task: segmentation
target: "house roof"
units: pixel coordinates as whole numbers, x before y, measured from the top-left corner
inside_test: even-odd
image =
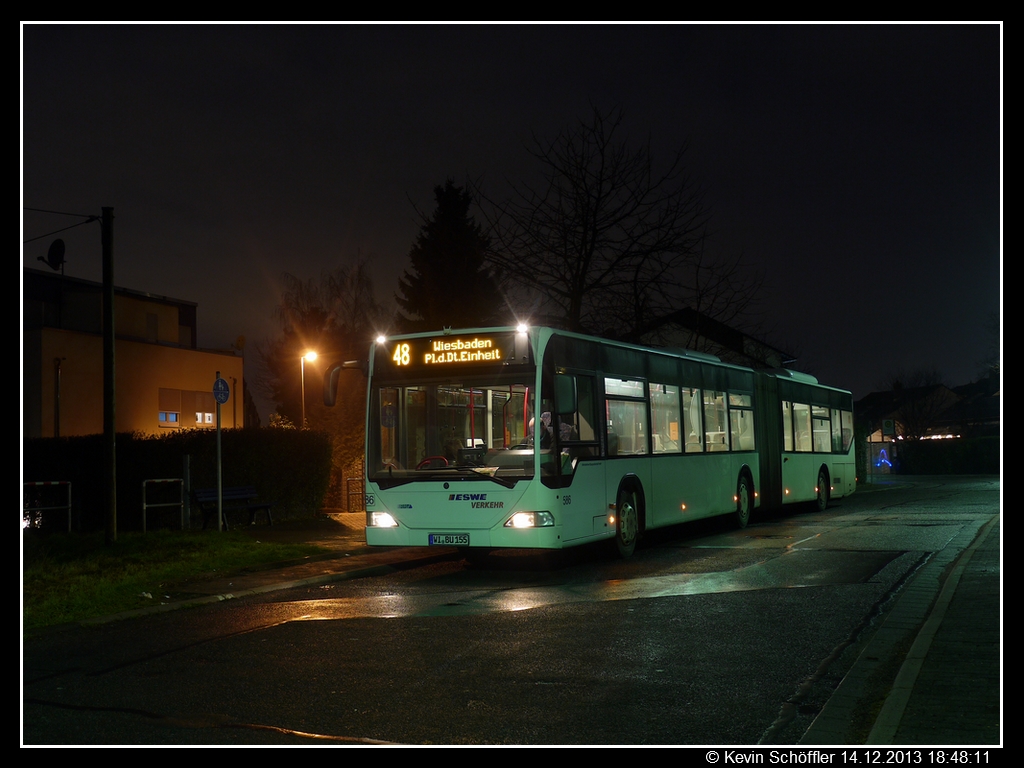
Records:
[[[87,291],[103,292],[103,283],[29,268],[24,268],[23,297],[46,298],[36,294],[62,282],[66,285],[73,285]],[[178,299],[162,295],[115,286],[114,290],[117,295],[127,296],[186,307],[198,307],[197,302]]]
[[[873,392],[856,402],[854,407],[858,420],[874,423],[894,416],[904,403],[930,397],[940,392],[947,392],[951,395],[955,394],[942,384],[936,384],[919,387],[901,388],[885,391]]]
[[[928,432],[949,430],[962,431],[967,428],[992,427],[999,424],[1001,415],[999,383],[997,377],[987,377],[978,381],[951,389],[940,384],[871,393],[854,404],[857,421],[875,429],[884,419],[897,418],[905,404],[930,400],[941,397],[951,401],[950,405],[927,417]]]

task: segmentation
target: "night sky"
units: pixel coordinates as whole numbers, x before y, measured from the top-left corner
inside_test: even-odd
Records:
[[[976,380],[995,340],[987,324],[1001,315],[1002,235],[1002,26],[986,25],[753,25],[70,26],[22,25],[22,207],[98,215],[104,205],[114,207],[115,282],[120,286],[197,302],[200,346],[225,348],[244,335],[248,372],[255,345],[275,332],[274,310],[282,271],[306,279],[361,256],[371,258],[378,299],[391,301],[424,213],[432,213],[434,185],[475,179],[500,198],[508,181],[528,181],[537,170],[523,147],[532,135],[548,137],[599,107],[624,110],[624,134],[637,143],[650,136],[656,163],[688,143],[686,165],[703,186],[713,215],[711,250],[742,256],[768,273],[761,306],[770,338],[825,383],[851,389],[856,399],[882,387],[893,373],[934,368],[950,386]],[[65,231],[68,276],[101,280],[100,226],[92,224]],[[22,242],[75,223],[70,217],[23,213]],[[23,266],[38,268],[52,237],[22,245]]]

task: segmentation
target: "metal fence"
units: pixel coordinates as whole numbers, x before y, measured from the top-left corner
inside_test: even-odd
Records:
[[[147,518],[148,510],[158,508],[179,507],[179,513],[181,530],[186,530],[188,525],[185,501],[184,482],[179,478],[171,478],[169,479],[151,479],[142,481],[142,532],[145,533],[147,529]],[[153,485],[158,487],[164,484],[176,484],[178,488],[178,500],[171,500],[149,501],[148,491]]]
[[[361,477],[346,478],[346,508],[348,512],[365,512],[365,488]]]
[[[43,512],[61,510],[66,511],[67,519],[67,530],[70,534],[72,527],[72,487],[70,481],[40,481],[23,483],[23,529],[41,529],[43,525]],[[60,490],[66,491],[63,495],[63,503],[60,503]]]

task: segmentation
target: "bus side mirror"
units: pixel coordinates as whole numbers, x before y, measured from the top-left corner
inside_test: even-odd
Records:
[[[337,391],[340,375],[343,370],[359,369],[363,371],[364,376],[368,374],[368,362],[356,360],[352,361],[337,362],[327,367],[324,374],[324,381],[323,398],[325,406],[332,407],[336,404]]]
[[[324,374],[324,382],[323,397],[324,405],[328,407],[333,407],[336,402],[337,389],[339,376],[342,369],[341,364],[335,363],[328,367]]]
[[[577,409],[575,379],[572,375],[558,374],[555,377],[555,409],[556,415],[562,416],[574,414]]]

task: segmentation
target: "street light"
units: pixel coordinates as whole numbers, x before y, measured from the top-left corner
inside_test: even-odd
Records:
[[[306,429],[305,402],[304,371],[306,361],[314,362],[317,357],[317,353],[309,349],[300,359],[301,381],[301,399],[302,403],[301,412],[301,428]]]

